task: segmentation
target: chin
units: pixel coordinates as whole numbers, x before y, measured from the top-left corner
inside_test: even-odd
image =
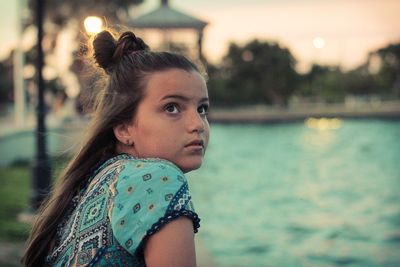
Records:
[[[188,162],[184,164],[177,164],[182,171],[182,172],[187,173],[194,170],[199,169],[202,164],[202,160],[194,162]]]

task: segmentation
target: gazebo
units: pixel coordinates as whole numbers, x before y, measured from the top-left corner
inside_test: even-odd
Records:
[[[158,29],[164,32],[164,45],[169,46],[168,33],[171,30],[194,30],[197,34],[197,55],[200,60],[204,59],[202,52],[203,31],[205,27],[208,23],[170,7],[168,1],[169,0],[161,0],[161,6],[154,10],[148,13],[136,18],[129,21],[129,25],[134,28],[146,30],[147,29]]]

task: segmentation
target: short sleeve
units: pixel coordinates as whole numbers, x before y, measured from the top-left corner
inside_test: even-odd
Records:
[[[125,168],[120,172],[118,180],[116,181],[112,209],[110,213],[111,224],[114,235],[116,239],[129,253],[134,254],[144,238],[150,236],[159,230],[163,226],[169,222],[181,216],[188,216],[193,222],[194,232],[197,232],[200,220],[195,212],[189,191],[188,184],[184,175],[176,166],[169,162],[160,160],[150,161],[143,161],[133,160],[127,162]]]

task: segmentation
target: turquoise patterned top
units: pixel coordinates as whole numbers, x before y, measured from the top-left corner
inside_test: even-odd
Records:
[[[186,216],[192,219],[195,233],[198,230],[200,220],[194,210],[186,179],[181,170],[169,161],[158,159],[138,159],[126,154],[121,154],[108,160],[95,170],[86,187],[72,202],[70,210],[58,228],[55,249],[47,256],[47,264],[53,266],[145,266],[143,251],[143,244],[146,239],[172,220],[181,216]]]

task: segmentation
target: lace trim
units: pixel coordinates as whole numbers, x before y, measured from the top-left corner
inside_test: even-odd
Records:
[[[160,230],[163,226],[177,218],[181,216],[185,216],[191,219],[193,222],[194,233],[197,233],[200,226],[200,219],[196,213],[192,211],[188,210],[176,210],[178,211],[173,211],[161,218],[155,223],[152,226],[146,233],[146,237],[150,236]]]

